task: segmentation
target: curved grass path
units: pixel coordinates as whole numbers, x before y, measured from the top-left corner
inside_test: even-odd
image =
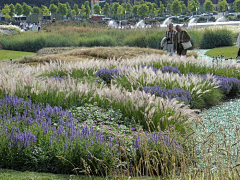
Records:
[[[2,60],[17,59],[21,58],[25,56],[31,56],[35,55],[35,53],[29,52],[16,51],[6,50],[0,50],[0,61]]]

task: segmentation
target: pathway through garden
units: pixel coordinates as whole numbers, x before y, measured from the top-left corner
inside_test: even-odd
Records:
[[[206,161],[209,160],[212,162],[212,166],[216,168],[215,164],[223,163],[230,166],[237,165],[238,159],[239,150],[240,132],[240,99],[233,99],[219,105],[203,111],[201,113],[203,120],[197,124],[194,128],[196,132],[195,134],[198,140],[197,145],[197,151],[199,159],[199,166],[204,168],[206,165]],[[212,62],[212,58],[204,54],[209,50],[192,50],[198,53],[200,60],[206,61],[210,63]]]

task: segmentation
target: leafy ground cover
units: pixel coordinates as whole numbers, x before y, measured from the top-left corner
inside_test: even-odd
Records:
[[[218,140],[218,136],[212,136],[213,132],[207,129],[206,122],[199,114],[199,110],[194,108],[202,108],[220,103],[223,97],[236,96],[240,93],[239,72],[240,66],[236,64],[223,63],[221,67],[213,65],[206,65],[192,57],[190,58],[155,54],[146,56],[117,60],[92,60],[69,62],[52,62],[35,66],[5,62],[1,63],[0,72],[0,131],[1,135],[0,148],[0,167],[25,171],[28,170],[44,172],[92,175],[118,177],[141,176],[177,177],[181,179],[188,177],[194,179],[218,177],[228,177],[237,176],[238,164],[234,157],[237,154],[223,153],[228,151],[224,141],[219,142],[216,146],[212,144]],[[230,143],[231,147],[238,145],[238,138],[236,134],[236,141]],[[204,133],[198,133],[197,129],[203,128]],[[213,161],[220,156],[221,160]],[[229,173],[230,167],[234,172]],[[227,134],[223,131],[223,136]]]
[[[0,50],[0,60],[7,60],[14,59],[12,60],[16,59],[20,59],[27,56],[31,56],[35,55],[35,53],[29,52],[12,51],[8,50]]]
[[[224,59],[228,59],[232,58],[235,59],[237,55],[239,48],[236,46],[229,46],[231,47],[226,47],[214,48],[208,51],[207,51],[206,55],[210,56],[211,57],[217,57],[222,55],[223,57],[224,55]]]

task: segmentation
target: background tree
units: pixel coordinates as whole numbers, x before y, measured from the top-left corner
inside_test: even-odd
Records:
[[[78,4],[74,4],[73,9],[74,11],[75,9],[76,15],[77,17],[79,14],[79,9]]]
[[[85,10],[86,14],[87,20],[89,18],[91,9],[90,10],[89,2],[88,1],[84,1],[86,2],[84,3],[86,11]]]
[[[133,9],[132,13],[133,13],[135,17],[138,16],[138,5],[133,5]]]
[[[149,14],[149,8],[146,4],[142,4],[138,6],[138,11],[137,11],[139,16],[142,17],[143,17]]]
[[[57,13],[58,11],[58,7],[54,4],[50,4],[49,9],[51,13]]]
[[[226,0],[219,0],[218,5],[218,10],[221,12],[225,12],[228,8],[228,4]]]
[[[18,15],[22,15],[23,13],[23,9],[21,4],[17,3],[16,2],[15,9],[15,13]]]
[[[129,15],[131,14],[133,9],[132,6],[128,0],[128,3],[126,5],[126,14]]]
[[[200,4],[198,0],[188,0],[188,10],[191,12],[197,12],[198,7],[199,9]]]
[[[214,9],[214,5],[211,0],[206,0],[204,4],[204,10],[209,13],[210,11],[211,13]],[[240,0],[239,0],[239,1],[240,1]]]
[[[181,14],[182,10],[182,6],[180,1],[176,0],[174,0],[171,7],[172,12],[174,15],[178,15]]]
[[[233,8],[235,12],[240,12],[240,0],[235,0],[233,4]]]
[[[41,11],[39,7],[35,6],[34,6],[32,10],[33,13],[40,14]]]
[[[3,9],[1,11],[2,15],[6,18],[10,19],[12,17],[8,14],[10,14],[10,9],[8,4],[5,4]]]
[[[56,13],[58,12],[58,7],[54,4],[50,4],[49,9],[50,13],[51,11],[52,16],[56,17]]]
[[[185,1],[180,1],[181,7],[183,12],[184,11],[187,9],[187,8],[184,2]]]
[[[71,16],[71,12],[72,10],[70,6],[69,2],[64,3],[66,4],[67,10],[67,15],[68,17]]]
[[[122,17],[121,16],[123,13],[124,9],[122,5],[119,5],[117,9],[117,13],[118,17]]]
[[[110,7],[109,3],[106,2],[103,8],[103,12],[105,16],[108,16],[110,12]]]
[[[46,6],[42,5],[42,12],[44,16],[49,16],[50,15],[50,11],[49,10]]]
[[[58,9],[59,13],[63,16],[62,17],[66,15],[67,15],[68,11],[66,4],[59,3],[58,5]]]
[[[77,14],[75,10],[73,9],[71,12],[73,19],[76,18]]]
[[[86,9],[84,4],[83,3],[80,10],[82,17],[85,17],[86,15]]]
[[[94,14],[100,14],[101,10],[101,7],[99,5],[95,5],[93,6]]]
[[[153,3],[149,2],[144,3],[147,5],[149,10],[148,9],[149,15],[150,17],[154,12],[153,13],[154,9]]]
[[[24,2],[22,6],[23,10],[23,15],[28,16],[29,16],[32,11],[32,10],[31,6],[28,5]]]
[[[118,6],[119,6],[121,5],[117,2],[116,2],[112,4],[111,7],[112,12],[115,17],[117,16],[117,12]]]
[[[57,6],[59,2],[60,4],[60,1],[58,0],[51,0],[50,3],[51,4],[53,4]]]
[[[160,1],[159,8],[159,12],[160,14],[164,14],[165,8],[163,3],[161,2]]]
[[[10,11],[10,13],[9,14],[11,18],[14,16],[15,10],[15,6],[12,4],[9,5]]]

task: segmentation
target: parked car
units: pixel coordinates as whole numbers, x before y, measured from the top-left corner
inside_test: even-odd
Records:
[[[102,18],[102,21],[111,21],[113,19],[109,18]]]
[[[213,15],[204,13],[199,16],[202,17],[203,17],[207,19],[211,18]]]
[[[194,15],[192,16],[188,19],[192,19],[195,18],[197,19],[202,16],[199,15]]]

